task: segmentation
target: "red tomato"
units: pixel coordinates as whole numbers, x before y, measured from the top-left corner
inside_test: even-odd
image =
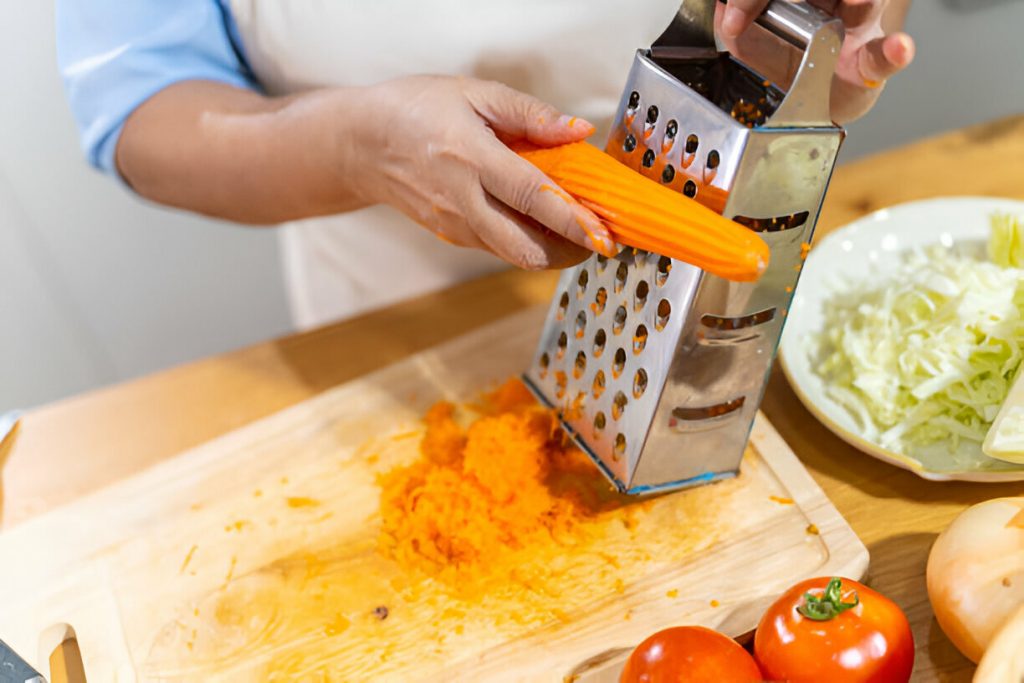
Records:
[[[902,683],[909,680],[913,668],[914,644],[908,620],[896,604],[870,588],[850,579],[815,578],[796,584],[774,603],[762,617],[755,636],[755,656],[766,678],[794,683],[827,681],[831,683]]]
[[[735,641],[713,630],[698,626],[686,626],[667,629],[656,633],[645,640],[632,652],[620,678],[620,683],[738,683],[759,682],[763,680],[757,665],[752,657]]]

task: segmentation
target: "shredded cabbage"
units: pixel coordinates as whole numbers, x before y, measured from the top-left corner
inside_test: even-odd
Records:
[[[991,219],[991,235],[988,245],[988,254],[991,261],[1000,266],[1018,268],[1024,267],[1024,226],[1018,218],[1008,214],[994,214]]]
[[[991,261],[980,260],[958,249],[939,246],[908,251],[897,268],[868,285],[834,297],[826,303],[824,331],[816,338],[817,371],[826,381],[827,393],[859,422],[866,436],[887,449],[906,454],[914,448],[948,439],[952,452],[964,438],[980,445],[1005,398],[1024,355],[1024,269],[1024,245],[1020,221],[996,215],[988,247]]]

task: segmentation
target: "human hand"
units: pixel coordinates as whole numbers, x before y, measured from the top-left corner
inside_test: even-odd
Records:
[[[589,122],[563,115],[547,104],[495,82],[436,76],[418,76],[386,82],[363,90],[364,122],[346,144],[351,145],[347,175],[367,201],[390,204],[443,240],[462,246],[487,250],[516,266],[527,269],[564,267],[581,261],[593,250],[613,257],[616,246],[600,219],[565,193],[535,167],[505,145],[521,140],[546,147],[582,140],[594,132]]]
[[[911,36],[899,31],[886,34],[882,24],[885,14],[895,9],[905,9],[904,0],[810,0],[813,4],[842,19],[845,27],[845,38],[838,60],[831,90],[831,109],[834,120],[840,123],[852,121],[864,115],[874,104],[887,80],[910,64],[916,50]],[[731,51],[737,37],[747,29],[768,4],[768,0],[727,0],[727,4],[716,6],[716,32]]]

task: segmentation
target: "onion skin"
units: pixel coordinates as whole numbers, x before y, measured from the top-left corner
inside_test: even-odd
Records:
[[[977,664],[1000,628],[1017,608],[1024,603],[1024,497],[994,499],[973,506],[961,513],[937,539],[930,552],[926,575],[928,595],[937,620],[944,633],[967,658]]]
[[[998,632],[983,656],[973,679],[973,683],[1004,683],[1024,680],[1024,620],[1024,604],[1013,614]]]

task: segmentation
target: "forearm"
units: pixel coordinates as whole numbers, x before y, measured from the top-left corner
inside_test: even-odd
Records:
[[[219,83],[204,81],[187,81],[170,86],[145,102],[128,118],[117,147],[116,162],[121,175],[136,192],[153,201],[243,223],[266,224],[357,209],[370,203],[359,188],[355,147],[360,135],[360,98],[357,90],[320,90],[282,98],[272,98]]]

